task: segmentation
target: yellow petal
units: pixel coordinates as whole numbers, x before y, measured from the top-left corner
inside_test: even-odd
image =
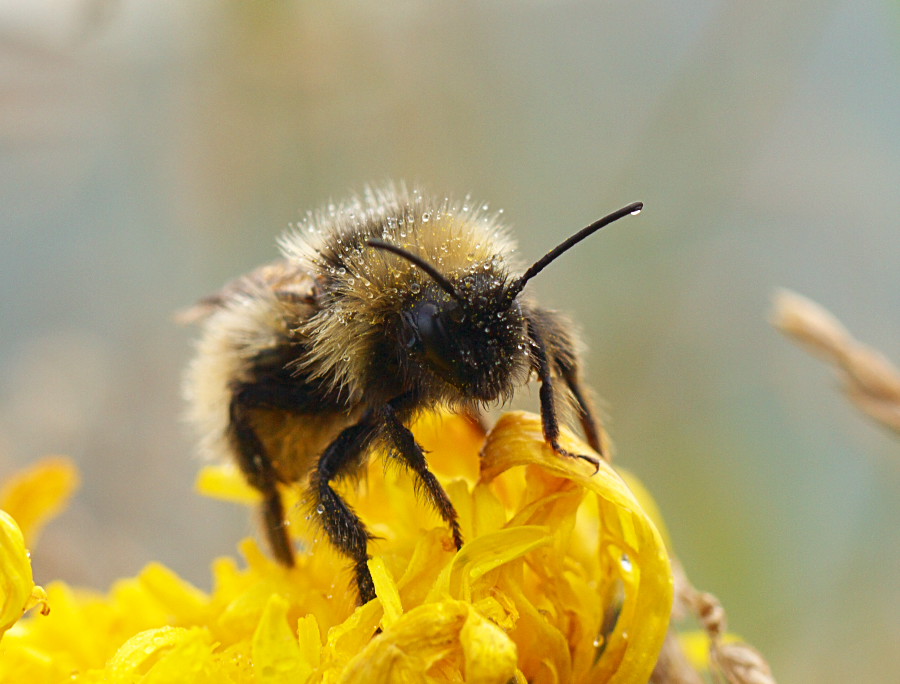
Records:
[[[319,667],[321,660],[321,652],[322,648],[321,635],[318,623],[314,615],[309,614],[299,619],[298,624],[298,642],[300,649],[300,656],[303,661],[307,663],[314,669]]]
[[[416,438],[428,455],[429,466],[432,471],[445,478],[463,478],[472,483],[478,478],[478,455],[485,438],[485,430],[476,420],[463,415],[437,411],[424,413],[410,426]]]
[[[516,669],[517,659],[516,645],[502,629],[483,617],[474,610],[470,610],[460,634],[465,660],[465,668],[466,682],[473,683],[507,682]]]
[[[661,535],[666,547],[671,553],[672,547],[671,538],[661,513],[655,501],[649,492],[640,480],[632,473],[628,470],[617,466],[616,471],[625,482],[636,498],[645,512]]]
[[[383,627],[388,628],[403,614],[403,608],[397,586],[386,567],[383,558],[377,557],[367,561],[371,573],[377,596],[381,601],[384,610]]]
[[[71,460],[63,457],[47,457],[28,468],[16,473],[6,481],[0,493],[0,508],[8,512],[19,524],[28,546],[33,547],[44,525],[64,508],[68,500],[79,484],[78,472]]]
[[[170,615],[177,616],[180,622],[189,623],[196,623],[203,622],[208,612],[209,597],[203,592],[181,578],[171,570],[158,563],[151,563],[140,573],[139,580],[143,589],[148,595],[153,597]]]
[[[104,680],[121,683],[139,681],[145,684],[163,684],[167,682],[186,681],[201,683],[222,681],[214,652],[214,644],[207,630],[203,628],[184,628],[167,626],[140,632],[127,641],[110,660]]]
[[[539,547],[550,543],[551,539],[548,528],[536,526],[519,526],[497,531],[480,537],[464,545],[453,561],[449,577],[448,594],[468,601],[471,597],[470,587],[471,582],[480,578],[487,573],[505,564],[517,559]]]
[[[287,616],[289,605],[287,601],[274,593],[269,598],[252,639],[252,658],[256,674],[260,681],[275,684],[281,682],[293,684],[304,681],[312,671],[313,665],[304,659],[296,637],[288,624]]]
[[[231,463],[226,464],[206,465],[200,471],[195,482],[195,488],[199,493],[216,499],[249,505],[258,503],[262,500],[259,491],[250,486],[238,469]]]

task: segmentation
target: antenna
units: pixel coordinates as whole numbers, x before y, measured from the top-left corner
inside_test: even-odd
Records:
[[[522,290],[528,281],[535,276],[558,257],[575,245],[602,228],[626,216],[639,214],[643,207],[643,202],[634,202],[598,220],[579,231],[553,249],[527,269],[523,275],[511,284],[509,291],[509,295],[511,299],[516,297]]]

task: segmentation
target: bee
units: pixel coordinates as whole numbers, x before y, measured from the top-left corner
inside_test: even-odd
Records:
[[[327,539],[351,562],[361,604],[376,597],[368,566],[370,534],[362,520],[332,486],[337,480],[360,473],[378,446],[405,466],[448,527],[456,548],[464,542],[454,505],[427,465],[425,453],[407,426],[418,413],[440,407],[475,415],[488,406],[509,401],[516,388],[537,376],[544,439],[561,457],[582,459],[599,466],[597,456],[567,453],[558,443],[562,410],[567,404],[574,409],[590,446],[602,457],[601,427],[580,376],[579,344],[566,317],[538,305],[524,292],[527,283],[562,254],[599,229],[642,208],[640,202],[629,205],[580,230],[523,271],[500,215],[470,202],[431,198],[419,190],[392,185],[368,191],[341,205],[308,214],[303,225],[280,238],[281,258],[238,278],[191,309],[185,318],[202,320],[203,329],[186,376],[189,417],[203,436],[203,451],[235,461],[249,484],[261,494],[264,531],[273,556],[286,567],[295,564],[295,552],[287,531],[280,485],[302,483]]]

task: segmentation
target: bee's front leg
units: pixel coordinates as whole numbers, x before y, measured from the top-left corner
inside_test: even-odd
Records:
[[[386,431],[397,456],[410,468],[417,477],[430,502],[450,528],[454,543],[457,549],[462,548],[463,540],[458,520],[458,515],[446,492],[428,467],[424,450],[416,441],[414,435],[403,423],[394,407],[389,403],[385,411]]]
[[[372,537],[363,523],[347,502],[335,492],[330,483],[341,476],[353,473],[360,467],[362,456],[377,434],[379,428],[369,412],[359,423],[343,430],[322,454],[311,477],[310,488],[313,509],[331,543],[342,553],[350,558],[353,562],[360,603],[364,604],[376,597],[374,585],[367,563],[369,559],[368,542]]]

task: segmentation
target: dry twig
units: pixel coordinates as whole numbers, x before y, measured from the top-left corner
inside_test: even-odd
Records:
[[[855,340],[834,316],[813,301],[789,291],[780,291],[776,296],[772,324],[816,355],[828,361],[839,369],[845,394],[865,413],[896,432],[900,432],[900,371],[877,351]]]

